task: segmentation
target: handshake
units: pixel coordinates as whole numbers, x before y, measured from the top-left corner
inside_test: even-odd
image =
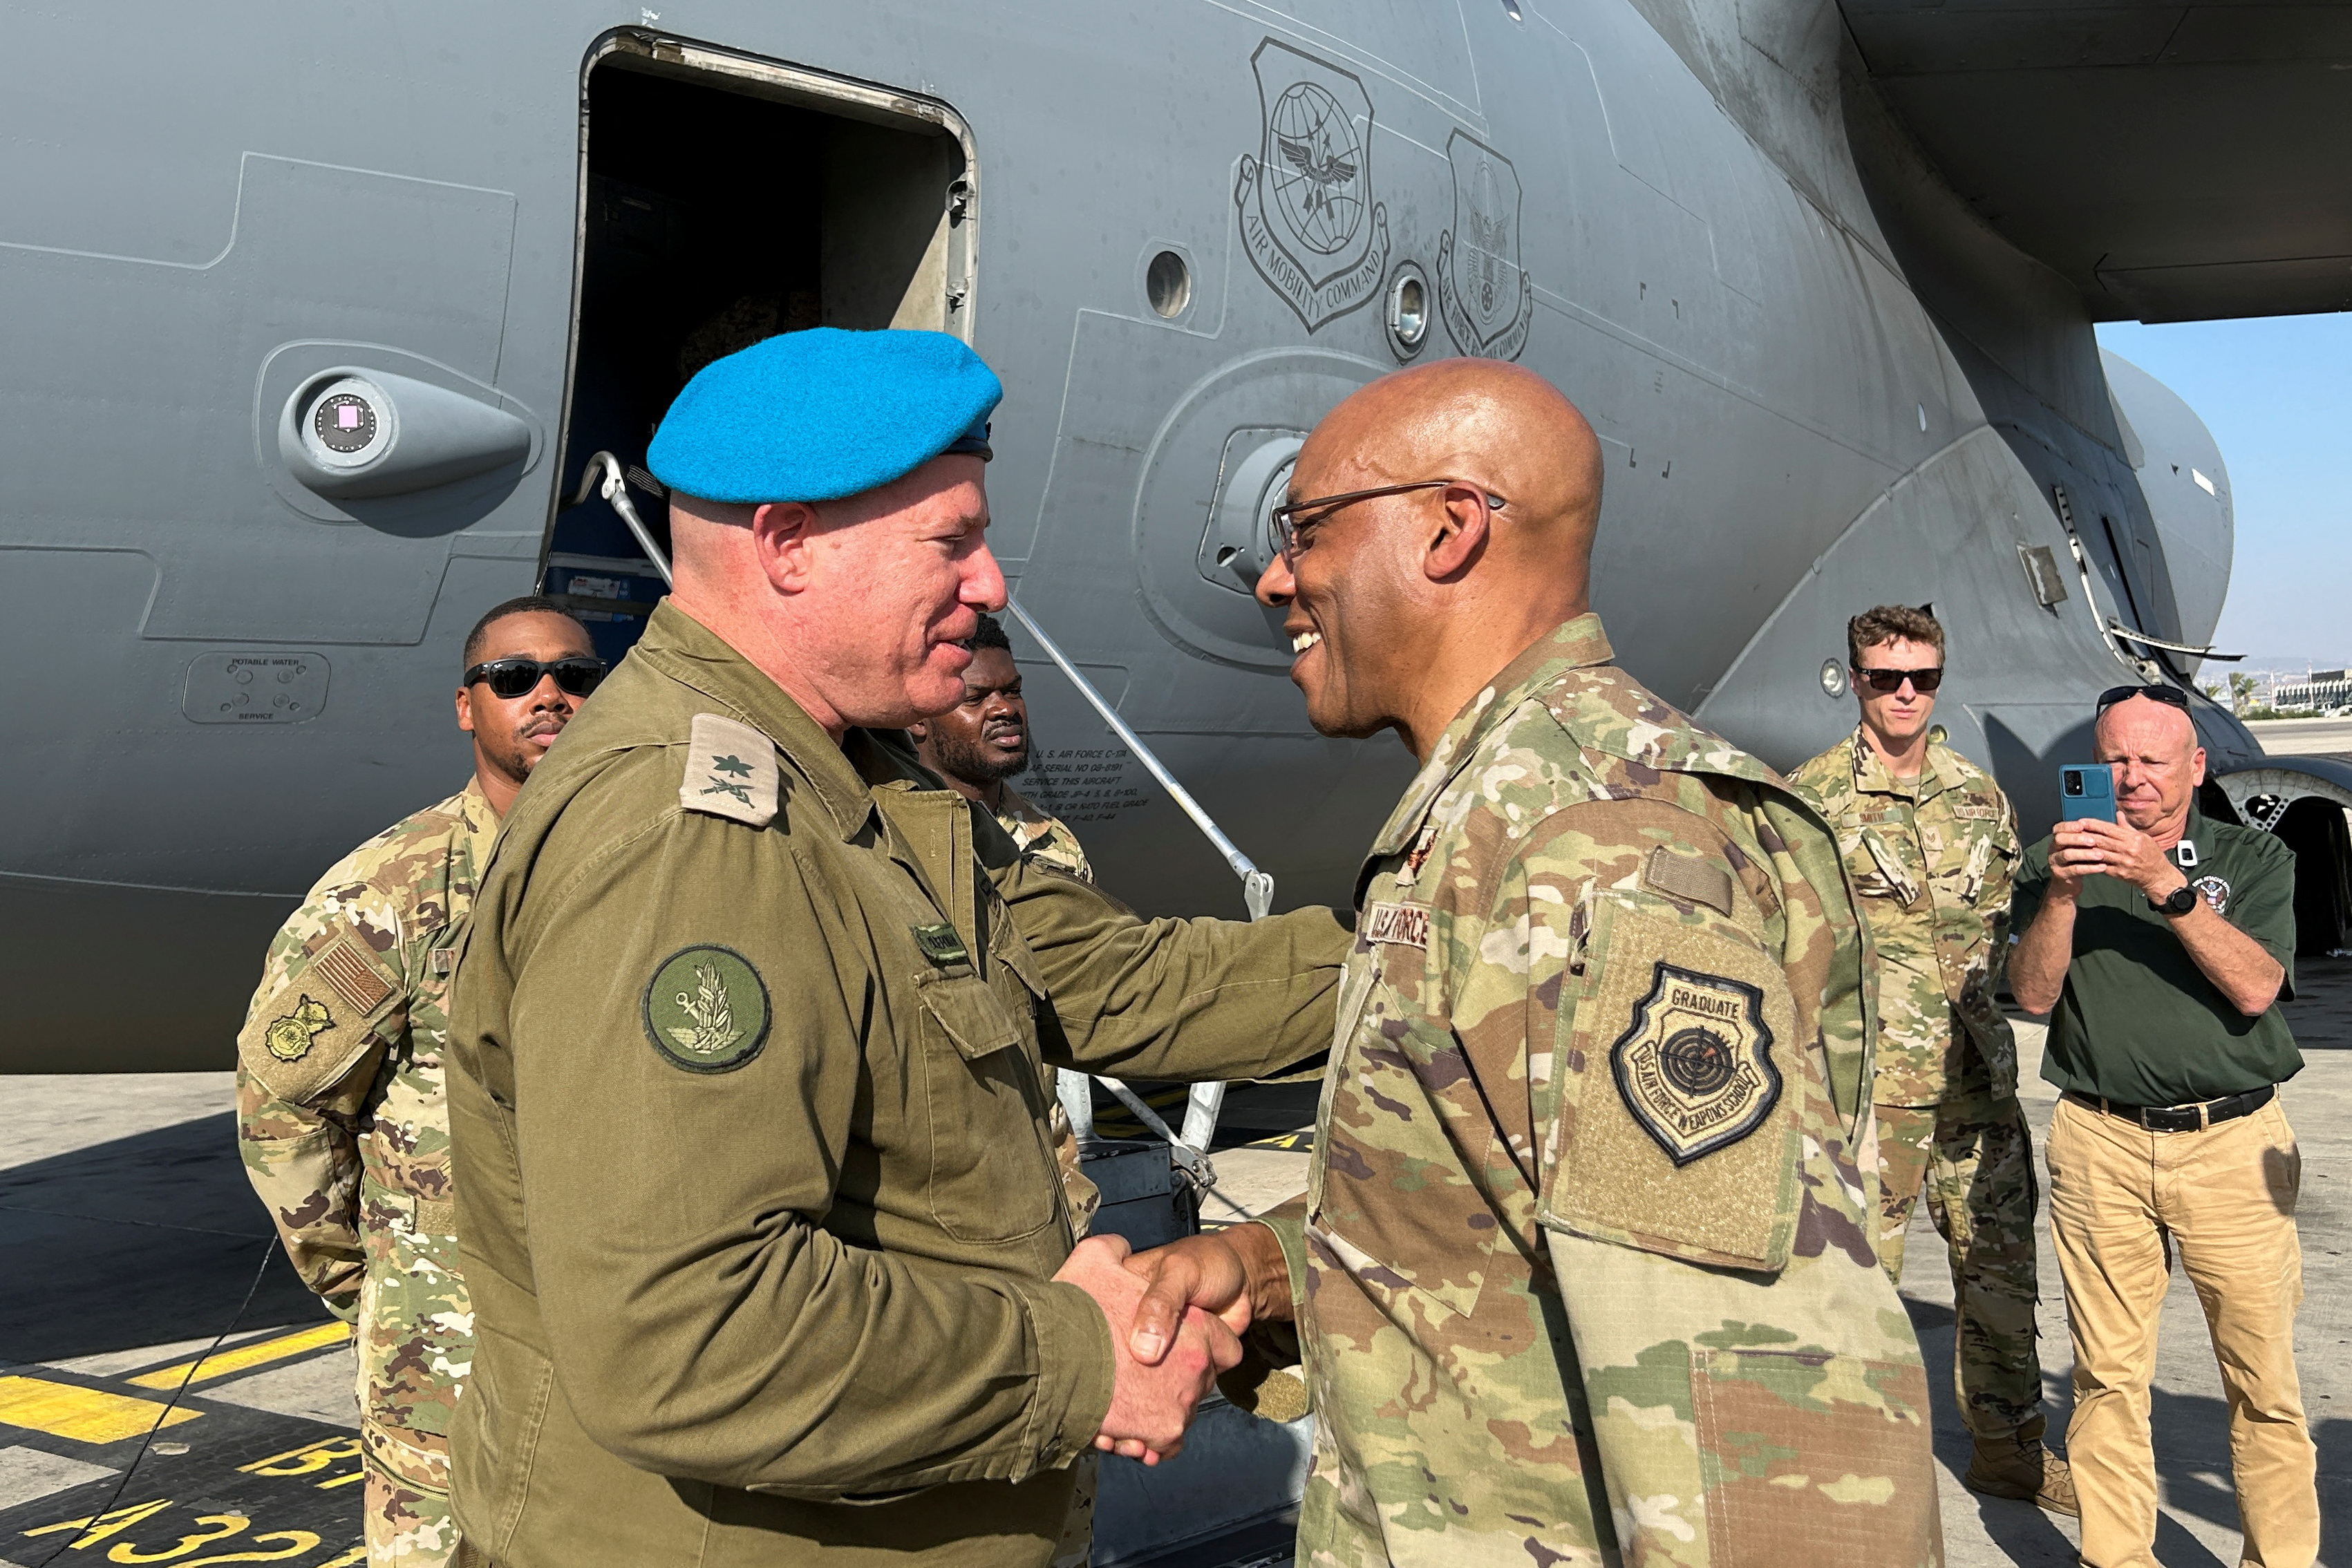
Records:
[[[1095,1447],[1150,1465],[1177,1454],[1196,1408],[1220,1373],[1235,1365],[1243,1356],[1238,1335],[1260,1320],[1287,1320],[1294,1314],[1287,1268],[1273,1232],[1259,1225],[1242,1225],[1136,1254],[1115,1234],[1082,1239],[1055,1279],[1085,1291],[1103,1311],[1112,1332],[1114,1394]]]

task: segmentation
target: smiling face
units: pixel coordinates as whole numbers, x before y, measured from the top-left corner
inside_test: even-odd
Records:
[[[1009,652],[997,647],[978,650],[962,676],[963,700],[959,706],[913,728],[923,760],[938,773],[983,792],[1024,770],[1029,761],[1030,739],[1022,678]]]
[[[1865,680],[1857,678],[1853,685],[1860,703],[1862,720],[1888,752],[1899,752],[1908,747],[1927,727],[1937,700],[1932,694],[1919,692],[1910,680],[1905,680],[1894,693],[1880,693]],[[1933,645],[1899,637],[1862,649],[1857,667],[1860,671],[1912,671],[1942,667],[1943,656]]]
[[[1002,609],[1007,597],[1003,575],[983,539],[989,516],[979,456],[940,455],[887,486],[815,507],[820,526],[809,535],[800,654],[803,675],[819,687],[825,705],[846,724],[898,729],[961,705],[972,654],[962,643],[978,630],[977,612]]]
[[[2117,817],[2133,828],[2163,840],[2178,836],[2185,823],[2197,789],[2204,780],[2206,758],[2188,714],[2179,708],[2136,696],[2112,706],[2098,718],[2095,733],[2095,758],[2114,767]]]
[[[460,687],[456,699],[459,729],[473,735],[478,767],[519,788],[578,709],[580,700],[562,691],[552,674],[542,674],[535,688],[515,699],[499,699],[485,682]],[[504,616],[485,628],[476,664],[522,656],[546,663],[574,656],[594,656],[585,628],[566,615],[532,611]]]

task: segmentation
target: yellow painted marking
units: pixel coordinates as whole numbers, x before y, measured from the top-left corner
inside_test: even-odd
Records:
[[[319,1440],[290,1450],[238,1467],[239,1473],[252,1473],[273,1477],[288,1477],[315,1473],[341,1460],[361,1458],[362,1447],[356,1437]]]
[[[97,1515],[58,1522],[22,1532],[28,1538],[86,1528],[89,1532],[68,1545],[69,1549],[83,1550],[173,1505],[170,1499],[163,1499]]]
[[[326,1480],[315,1483],[315,1490],[327,1490],[362,1479],[365,1472],[362,1469],[337,1476]]]
[[[126,1380],[135,1386],[167,1390],[226,1375],[278,1360],[341,1343],[352,1337],[352,1325],[332,1322],[215,1354],[196,1362],[189,1362],[147,1373]]]
[[[0,1422],[85,1442],[105,1444],[140,1436],[157,1425],[170,1426],[198,1418],[202,1412],[167,1408],[152,1401],[29,1377],[0,1375]]]
[[[367,1552],[364,1544],[352,1548],[345,1553],[320,1565],[320,1568],[357,1568],[367,1562]]]

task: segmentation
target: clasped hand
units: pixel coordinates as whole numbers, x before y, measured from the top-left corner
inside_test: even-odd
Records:
[[[1217,1375],[1242,1359],[1238,1334],[1248,1328],[1255,1312],[1287,1310],[1266,1300],[1269,1285],[1234,1247],[1216,1236],[1201,1236],[1134,1255],[1121,1237],[1107,1235],[1084,1239],[1055,1278],[1085,1290],[1103,1310],[1110,1325],[1115,1365],[1113,1398],[1095,1447],[1152,1465],[1181,1451],[1183,1432]],[[1287,1298],[1287,1274],[1282,1273],[1278,1293]]]
[[[2071,894],[2078,890],[2083,878],[2094,873],[2106,873],[2138,887],[2146,895],[2159,900],[2176,891],[2186,880],[2161,847],[2128,824],[2093,819],[2061,823],[2054,832],[2050,865],[2053,876]]]

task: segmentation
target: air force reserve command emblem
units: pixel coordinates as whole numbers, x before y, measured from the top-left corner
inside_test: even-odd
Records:
[[[748,960],[730,947],[698,944],[682,949],[659,965],[647,986],[641,1004],[647,1039],[667,1061],[692,1073],[719,1073],[743,1067],[760,1053],[770,1024],[770,998],[764,982]]]
[[[1508,160],[1457,129],[1449,138],[1447,151],[1453,172],[1454,198],[1454,226],[1441,236],[1436,265],[1440,313],[1459,351],[1466,356],[1517,360],[1525,348],[1532,312],[1532,285],[1520,263],[1521,189],[1515,170]]]
[[[1781,1091],[1781,1076],[1769,1056],[1774,1037],[1764,1018],[1762,993],[1752,984],[1655,961],[1652,988],[1611,1052],[1617,1086],[1633,1117],[1679,1168],[1737,1142],[1756,1130],[1770,1113]]]
[[[1372,106],[1359,77],[1275,40],[1265,39],[1252,57],[1262,109],[1260,152],[1242,157],[1234,194],[1245,248],[1259,275],[1285,299],[1310,332],[1371,298],[1387,271],[1390,246],[1386,208],[1371,198]]]

